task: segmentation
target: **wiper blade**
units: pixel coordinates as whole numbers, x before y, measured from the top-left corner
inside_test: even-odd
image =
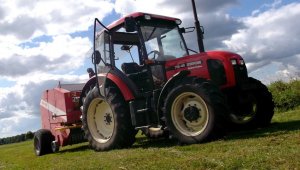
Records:
[[[155,31],[157,27],[154,27],[151,33],[147,39],[147,41],[151,38]]]

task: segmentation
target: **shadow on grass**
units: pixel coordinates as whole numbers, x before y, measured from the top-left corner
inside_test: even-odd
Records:
[[[253,130],[241,131],[235,132],[231,132],[225,137],[224,138],[225,141],[228,140],[242,139],[257,138],[268,136],[275,136],[289,132],[293,131],[300,130],[300,120],[296,120],[298,121],[280,122],[276,122],[272,123],[269,127]],[[179,145],[178,141],[174,139],[169,139],[162,137],[163,138],[154,139],[150,139],[144,136],[141,136],[136,139],[136,141],[133,146],[132,146],[128,148],[136,149],[143,148],[141,149],[156,148],[166,148],[175,146]],[[86,144],[74,148],[66,149],[59,151],[59,153],[75,152],[89,150],[93,150],[88,146],[90,145]]]
[[[233,132],[229,134],[229,135],[225,137],[225,140],[243,139],[246,138],[256,138],[268,136],[277,136],[277,135],[293,131],[300,130],[300,120],[296,120],[298,121],[280,122],[276,122],[272,123],[269,127],[259,129],[244,131]]]
[[[134,148],[141,148],[145,149],[150,148],[163,148],[170,147],[178,145],[178,141],[174,139],[168,139],[164,137],[159,138],[155,139],[150,139],[146,137],[143,136],[136,139],[136,143],[131,147]]]
[[[81,151],[90,150],[90,148],[88,144],[84,145],[72,148],[67,148],[59,151],[58,153],[62,153],[75,152]]]

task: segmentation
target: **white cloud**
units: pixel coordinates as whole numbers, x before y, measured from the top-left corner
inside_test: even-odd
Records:
[[[51,0],[36,1],[32,0],[28,1],[22,0],[17,0],[15,1],[5,1],[0,3],[0,9],[4,9],[0,14],[0,24],[4,26],[0,26],[0,37],[10,35],[14,36],[20,40],[24,40],[46,34],[47,35],[56,35],[75,32],[79,31],[88,30],[88,27],[91,26],[95,17],[102,19],[108,14],[112,12],[114,4],[108,0],[103,0],[99,1],[95,0],[77,1],[73,1],[69,0],[65,1],[57,0]]]
[[[200,0],[196,2],[197,10],[199,17],[200,23],[204,26],[205,32],[204,38],[205,48],[210,50],[223,47],[222,41],[228,38],[240,28],[243,27],[243,24],[231,17],[226,13],[226,9],[230,7],[238,4],[238,0],[229,0],[225,1],[213,0]],[[116,0],[115,11],[123,16],[137,11],[169,16],[178,18],[183,21],[182,26],[187,27],[194,26],[194,21],[191,1],[184,2],[184,4],[182,0],[156,0],[155,3],[152,1],[130,0]],[[185,35],[186,40],[188,44],[191,49],[197,50],[196,39],[196,33],[194,32]]]
[[[91,43],[87,37],[83,38],[79,37],[74,37],[74,38],[69,35],[59,35],[53,37],[53,41],[49,42],[41,42],[35,47],[30,48],[28,47],[22,47],[18,45],[3,43],[8,45],[2,47],[1,51],[6,55],[0,57],[0,71],[2,76],[11,77],[28,75],[35,71],[46,72],[56,72],[63,71],[74,70],[83,65],[84,61],[86,58],[86,53],[91,47]]]
[[[82,83],[86,82],[88,78],[88,74],[78,75],[72,75],[68,74],[64,75],[60,75],[35,72],[30,76],[26,76],[20,77],[16,85],[10,87],[0,88],[0,107],[1,105],[0,114],[0,137],[10,136],[18,134],[25,133],[30,130],[34,131],[38,130],[41,126],[40,115],[40,105],[39,105],[41,97],[43,91],[47,89],[51,89],[57,86],[59,82],[64,83]]]
[[[300,28],[300,3],[292,3],[284,6],[278,7],[278,3],[277,0],[270,10],[248,17],[242,19],[242,21],[246,27],[238,31],[238,33],[233,34],[230,39],[223,41],[229,50],[238,52],[243,55],[247,63],[251,63],[253,64],[248,64],[250,72],[265,65],[269,64],[274,61],[280,62],[284,66],[283,70],[295,72],[299,71],[300,65],[299,57],[300,53],[300,41],[299,37],[300,33],[299,26]],[[295,68],[294,71],[290,69]]]
[[[9,87],[0,87],[0,137],[24,133],[24,129],[32,129],[36,130],[40,127],[39,108],[39,101],[43,90],[55,87],[59,81],[70,83],[74,83],[85,82],[88,77],[87,75],[75,75],[73,72],[83,66],[87,58],[86,54],[92,45],[88,37],[71,36],[70,34],[79,31],[87,31],[92,24],[95,17],[102,19],[113,10],[113,2],[105,0],[99,1],[94,0],[82,1],[60,1],[56,0],[52,1],[29,1],[18,0],[14,1],[1,1],[0,6],[0,82],[5,81],[16,82]],[[46,40],[40,35],[49,37],[50,40]],[[39,37],[39,42],[33,39]],[[22,119],[22,123],[18,122]]]
[[[35,116],[31,117],[25,116],[15,116],[8,118],[0,119],[0,138],[4,137],[8,137],[20,134],[25,133],[29,131],[35,131],[40,128],[41,128],[40,118]]]

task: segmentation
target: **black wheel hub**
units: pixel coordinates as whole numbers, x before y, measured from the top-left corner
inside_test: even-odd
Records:
[[[193,106],[191,106],[187,107],[184,111],[184,115],[185,119],[191,122],[194,121],[198,120],[200,117],[200,111],[197,107]]]
[[[106,123],[106,125],[110,125],[111,121],[112,123],[112,118],[110,114],[108,113],[106,113],[105,117],[104,115],[105,120],[104,120]]]

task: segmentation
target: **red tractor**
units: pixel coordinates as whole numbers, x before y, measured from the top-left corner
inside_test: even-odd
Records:
[[[137,130],[141,129],[149,136],[157,134],[158,130],[163,133],[167,132],[181,143],[189,144],[202,142],[221,136],[228,127],[243,128],[253,128],[267,126],[272,119],[274,106],[271,95],[266,86],[259,81],[248,76],[245,62],[239,54],[223,51],[204,51],[202,39],[203,32],[196,15],[195,7],[193,2],[195,21],[195,25],[197,32],[200,52],[195,54],[187,46],[182,34],[188,31],[184,28],[180,28],[181,20],[176,18],[144,13],[133,13],[114,22],[107,27],[96,18],[94,25],[94,52],[92,58],[95,68],[96,75],[87,82],[81,97],[83,104],[82,120],[84,133],[92,148],[97,151],[130,146],[134,143]]]
[[[180,27],[181,19],[139,12],[131,14],[116,21],[106,27],[96,18],[94,25],[94,51],[92,57],[95,71],[95,75],[89,79],[81,90],[79,101],[82,113],[81,120],[76,126],[81,124],[86,138],[93,149],[97,151],[128,147],[135,143],[135,136],[138,130],[142,130],[147,136],[152,137],[163,135],[171,136],[183,144],[193,144],[217,138],[223,135],[226,129],[233,128],[238,129],[263,127],[269,124],[274,114],[272,96],[267,87],[257,80],[248,76],[246,65],[242,57],[235,53],[223,51],[204,51],[203,42],[203,32],[198,21],[194,2],[192,1],[194,11],[195,25],[198,37],[199,53],[187,47],[183,34],[190,31]],[[60,141],[56,138],[50,137],[54,149]]]

